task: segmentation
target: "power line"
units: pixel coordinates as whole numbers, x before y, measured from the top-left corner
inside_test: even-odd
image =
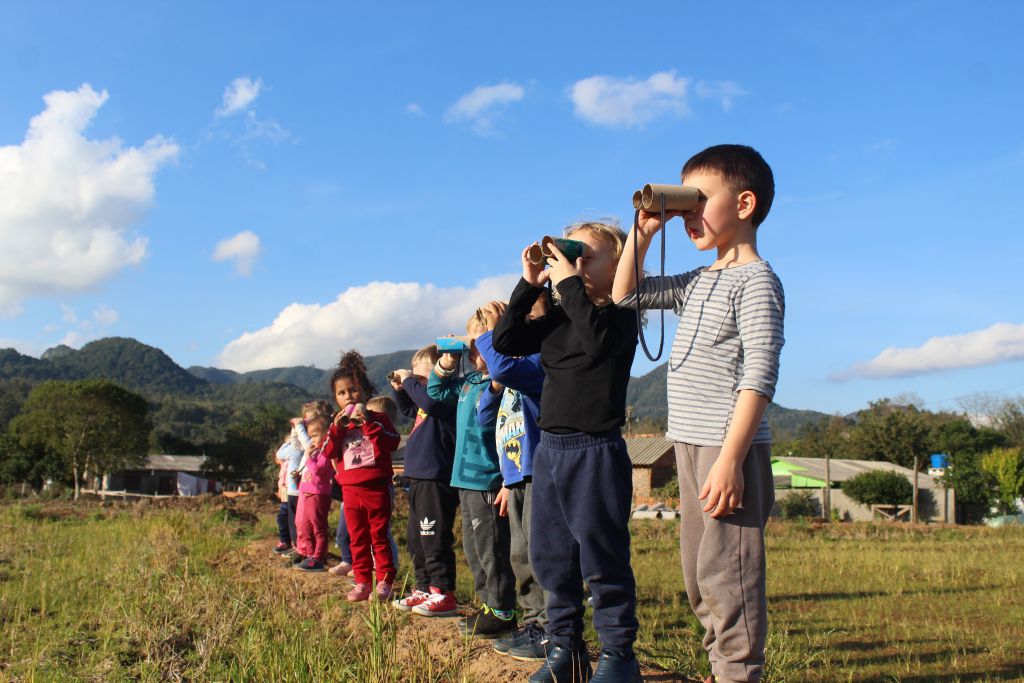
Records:
[[[1024,383],[1023,383],[997,389],[976,392],[946,399],[936,400],[926,402],[922,404],[925,406],[959,400],[972,397],[1002,392],[1017,388],[1024,387]]]

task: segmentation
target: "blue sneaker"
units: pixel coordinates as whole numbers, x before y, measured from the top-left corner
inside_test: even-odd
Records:
[[[523,642],[510,648],[507,653],[514,659],[521,661],[541,661],[546,659],[547,651],[552,647],[544,630],[535,624],[530,623],[524,630],[526,631],[526,637]]]

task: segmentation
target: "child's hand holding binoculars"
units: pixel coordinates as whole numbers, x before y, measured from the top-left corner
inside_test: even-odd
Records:
[[[664,226],[661,221],[661,215],[660,211],[646,211],[640,208],[637,220],[637,226],[640,238],[649,240],[655,236]],[[679,210],[667,211],[665,213],[665,222],[667,223],[671,218],[684,216],[684,211]]]
[[[536,264],[531,261],[528,256],[531,249],[535,246],[539,246],[539,242],[534,242],[523,250],[521,257],[523,268],[523,279],[531,285],[535,287],[543,287],[547,282],[550,276],[549,272],[545,270],[545,265],[543,262]]]
[[[479,315],[486,329],[491,331],[495,329],[497,323],[506,310],[507,306],[504,302],[496,301],[492,301],[479,309]]]
[[[578,276],[582,277],[582,271],[583,257],[578,258],[574,261],[570,261],[563,253],[556,244],[552,243],[547,246],[551,252],[552,256],[547,259],[549,277],[553,285],[558,285],[561,281],[574,276]]]
[[[388,380],[393,388],[397,391],[402,389],[402,382],[412,375],[411,371],[406,369],[398,369],[391,372],[388,376]]]

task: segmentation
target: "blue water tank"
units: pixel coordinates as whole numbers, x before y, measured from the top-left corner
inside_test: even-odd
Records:
[[[948,454],[933,454],[930,456],[931,462],[931,468],[936,469],[944,469],[948,466],[949,458]]]

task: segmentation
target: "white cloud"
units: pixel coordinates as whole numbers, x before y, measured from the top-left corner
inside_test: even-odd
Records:
[[[280,312],[270,326],[243,334],[225,347],[216,361],[219,367],[240,371],[286,366],[314,364],[320,367],[329,367],[336,363],[341,349],[357,348],[367,354],[378,354],[406,348],[417,348],[446,333],[463,333],[466,321],[477,307],[491,300],[506,300],[520,276],[510,274],[484,279],[472,286],[444,288],[412,282],[374,282],[344,290],[334,301],[324,304],[293,303]]]
[[[846,370],[828,377],[834,381],[844,381],[857,378],[879,378],[911,376],[954,369],[976,367],[1008,361],[1024,359],[1024,324],[998,323],[983,330],[957,335],[931,338],[921,346],[905,348],[889,347],[869,361],[855,364]]]
[[[87,83],[75,91],[54,91],[44,96],[46,110],[31,119],[23,143],[0,147],[0,313],[16,314],[25,298],[88,290],[127,266],[140,264],[146,253],[146,239],[133,235],[129,229],[141,218],[153,199],[155,173],[164,164],[178,157],[179,146],[159,135],[148,140],[140,147],[126,147],[116,137],[105,140],[89,140],[82,134],[109,96],[106,91],[96,92]]]
[[[101,305],[93,311],[93,318],[98,325],[103,326],[111,326],[119,320],[119,315],[117,311],[105,305]]]
[[[253,266],[261,251],[260,239],[254,232],[246,230],[219,242],[216,247],[212,256],[213,260],[218,262],[227,261],[233,261],[237,273],[246,277],[251,275]]]
[[[696,86],[696,92],[698,96],[703,99],[716,99],[720,101],[723,111],[731,111],[735,98],[748,94],[737,83],[730,81],[718,81],[711,83],[701,81]]]
[[[219,117],[225,117],[246,110],[255,102],[262,90],[263,86],[262,80],[258,78],[255,81],[248,77],[238,77],[228,84],[222,96],[222,106],[216,110],[215,115]]]
[[[604,76],[594,76],[577,81],[571,86],[570,93],[576,115],[580,118],[600,125],[640,128],[655,119],[664,116],[681,117],[690,113],[687,97],[688,79],[675,76],[675,71],[657,72],[644,80],[626,79]]]
[[[69,324],[75,324],[78,320],[77,314],[74,308],[65,304],[61,304],[60,307],[63,321]]]
[[[422,107],[418,103],[412,102],[406,105],[405,110],[408,113],[417,116],[423,116],[424,112]]]
[[[464,95],[449,108],[445,115],[445,121],[452,123],[467,121],[471,123],[473,131],[484,136],[492,131],[495,118],[505,109],[508,104],[522,100],[525,93],[523,86],[512,83],[503,83],[498,85],[488,86],[479,86],[470,92]]]

